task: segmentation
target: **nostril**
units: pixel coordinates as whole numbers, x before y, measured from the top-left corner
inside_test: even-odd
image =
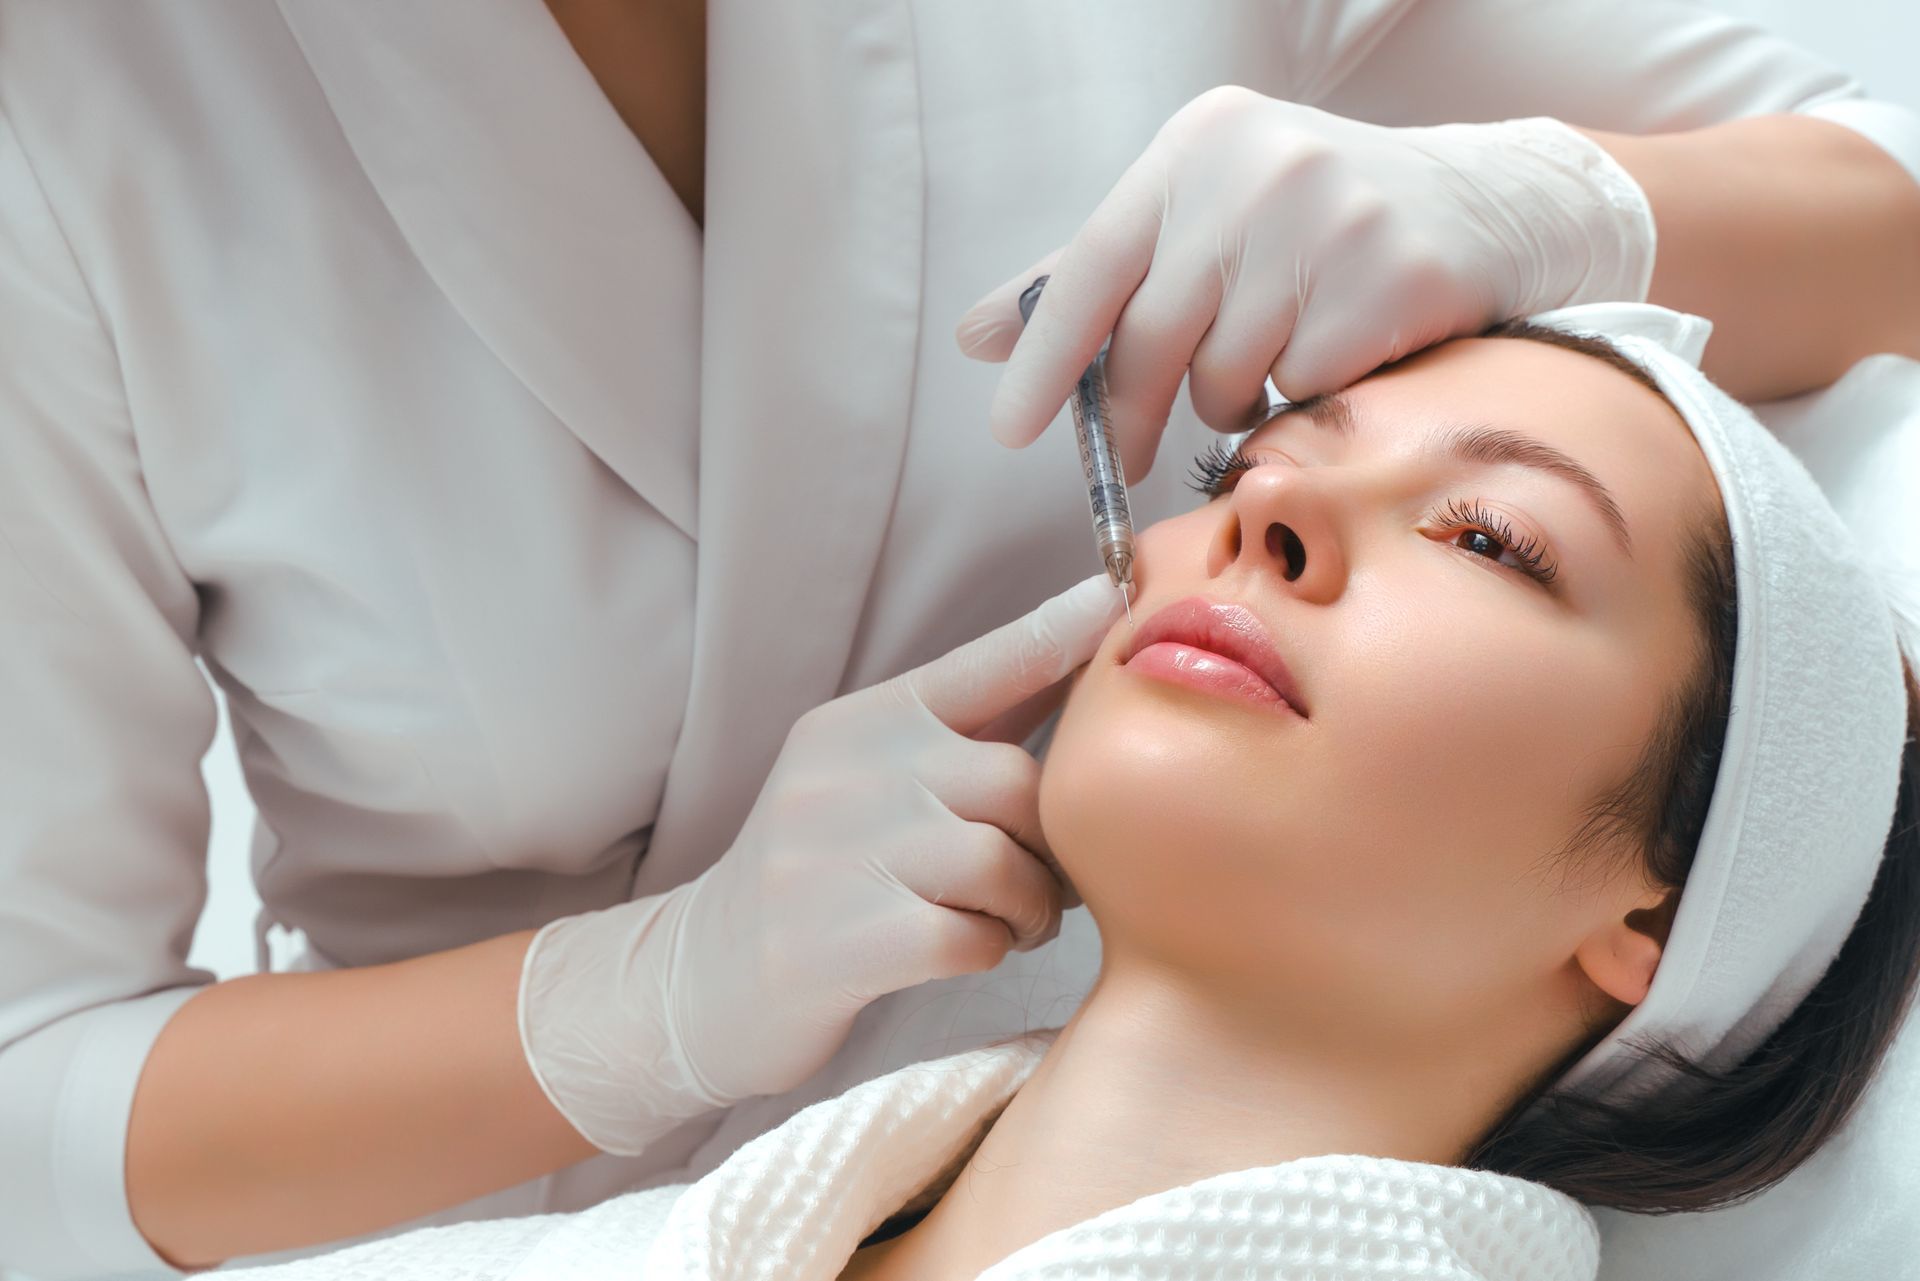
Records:
[[[1292,582],[1304,572],[1306,557],[1304,546],[1291,528],[1280,522],[1275,522],[1269,525],[1265,535],[1265,542],[1268,552],[1276,558],[1284,560],[1286,581]]]

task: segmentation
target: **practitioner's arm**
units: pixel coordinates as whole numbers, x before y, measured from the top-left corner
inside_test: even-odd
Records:
[[[154,1248],[177,1266],[201,1266],[242,1255],[335,1240],[378,1229],[526,1181],[595,1153],[545,1096],[529,1069],[519,1040],[516,1012],[521,962],[533,933],[524,932],[386,965],[330,972],[256,975],[206,988],[178,1010],[154,1044],[137,1087],[128,1135],[127,1192],[134,1220]]]
[[[1314,106],[1356,118],[1396,126],[1548,115],[1588,132],[1632,174],[1649,196],[1659,236],[1649,301],[1707,316],[1716,326],[1706,354],[1706,372],[1744,399],[1768,398],[1826,384],[1862,355],[1885,350],[1920,356],[1920,114],[1868,96],[1856,77],[1770,32],[1700,5],[1663,0],[1447,0],[1406,7],[1322,56]]]
[[[1887,351],[1920,358],[1920,185],[1888,153],[1853,130],[1816,117],[1786,114],[1733,121],[1692,131],[1646,137],[1583,130],[1625,167],[1647,194],[1659,234],[1649,301],[1712,318],[1715,328],[1703,362],[1706,374],[1744,400],[1768,399],[1828,384],[1864,356]]]

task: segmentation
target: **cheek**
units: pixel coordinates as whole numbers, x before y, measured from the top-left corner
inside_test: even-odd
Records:
[[[1624,776],[1637,758],[1654,721],[1659,698],[1619,640],[1595,629],[1541,619],[1526,608],[1503,608],[1497,598],[1470,607],[1458,598],[1411,586],[1344,621],[1337,722],[1326,727],[1339,741],[1319,782],[1332,795],[1372,796],[1377,802],[1358,809],[1348,836],[1357,846],[1397,852],[1395,871],[1417,899],[1521,902],[1538,894],[1533,864],[1571,835],[1587,804]]]

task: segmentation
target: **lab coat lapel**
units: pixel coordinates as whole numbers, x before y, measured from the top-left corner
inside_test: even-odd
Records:
[[[360,163],[419,260],[465,320],[553,414],[631,487],[684,532],[695,532],[701,231],[613,109],[542,4],[529,0],[411,0],[404,4],[280,0],[283,12]]]
[[[635,895],[655,892],[696,876],[731,842],[795,718],[838,691],[887,524],[902,460],[919,341],[924,190],[915,50],[908,7],[896,0],[851,0],[788,6],[713,0],[709,12],[709,114],[696,651],[688,709],[652,842],[639,870]]]

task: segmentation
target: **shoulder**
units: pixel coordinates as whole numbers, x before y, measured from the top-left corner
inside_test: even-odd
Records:
[[[554,1217],[558,1220],[504,1278],[508,1281],[541,1281],[545,1278],[568,1276],[613,1276],[633,1271],[662,1232],[672,1210],[691,1185],[673,1184],[624,1194],[577,1213]]]
[[[1481,1170],[1383,1158],[1350,1156],[1317,1158],[1291,1163],[1317,1175],[1323,1170],[1336,1176],[1356,1176],[1365,1189],[1364,1204],[1376,1213],[1365,1216],[1366,1229],[1387,1235],[1408,1223],[1421,1223],[1434,1244],[1469,1275],[1493,1281],[1592,1281],[1598,1274],[1601,1242],[1597,1220],[1582,1203],[1551,1187],[1523,1178]],[[1350,1187],[1331,1191],[1334,1201],[1350,1198]],[[1315,1191],[1327,1193],[1316,1179]]]
[[[1481,1281],[1594,1281],[1599,1269],[1600,1235],[1594,1215],[1577,1200],[1537,1182],[1487,1171],[1365,1155],[1329,1154],[1222,1174],[1135,1202],[1090,1222],[1164,1220],[1169,1228],[1199,1218],[1235,1223],[1234,1231],[1254,1232],[1267,1222],[1294,1225],[1276,1248],[1287,1263],[1307,1267],[1315,1258],[1357,1256],[1388,1265],[1380,1272],[1364,1269],[1338,1275],[1356,1278],[1399,1274],[1411,1254],[1436,1275],[1471,1277]]]
[[[332,120],[305,57],[276,4],[46,4],[23,0],[0,0],[0,104],[49,199],[76,241],[91,239],[89,231],[134,243],[157,220],[171,234],[167,214],[176,206],[214,213],[301,159],[303,135],[324,135]],[[82,210],[98,205],[98,219]]]

